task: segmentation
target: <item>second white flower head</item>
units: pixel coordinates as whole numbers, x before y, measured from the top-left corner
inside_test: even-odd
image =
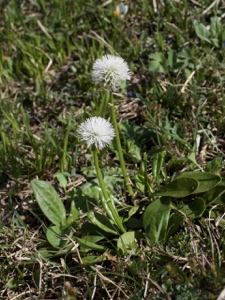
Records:
[[[100,117],[93,117],[89,118],[79,126],[78,130],[78,134],[80,137],[80,139],[87,142],[88,147],[94,144],[96,148],[102,149],[103,148],[111,143],[115,135],[115,132],[113,127],[112,124],[105,119]]]
[[[131,73],[129,69],[128,65],[124,60],[124,59],[118,56],[110,55],[104,55],[103,57],[96,60],[93,66],[92,75],[92,79],[95,84],[98,84],[103,85],[103,88],[113,90],[111,91],[115,91],[120,87],[121,87],[122,82],[127,81],[125,80],[130,80],[131,76]]]

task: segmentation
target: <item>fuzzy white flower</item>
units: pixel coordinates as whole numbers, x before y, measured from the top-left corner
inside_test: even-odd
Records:
[[[89,118],[78,127],[78,136],[79,134],[81,140],[87,142],[88,147],[94,144],[96,148],[97,148],[101,149],[110,144],[113,139],[115,135],[115,132],[113,127],[112,124],[105,119],[100,117],[93,117]]]
[[[121,87],[122,82],[127,81],[125,80],[130,80],[131,76],[131,73],[129,69],[128,65],[124,60],[123,58],[117,56],[111,55],[104,55],[103,57],[96,60],[93,66],[92,74],[92,79],[95,84],[99,84],[103,85],[104,88],[109,89],[115,91],[120,87]]]
[[[117,5],[116,9],[113,13],[115,17],[119,17],[123,19],[127,13],[128,11],[128,5],[124,5],[123,3],[119,3],[121,4]]]

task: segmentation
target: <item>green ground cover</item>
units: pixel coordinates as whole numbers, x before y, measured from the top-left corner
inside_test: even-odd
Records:
[[[225,284],[225,251],[224,247],[225,183],[224,167],[225,129],[225,48],[224,1],[195,0],[128,0],[123,3],[129,7],[126,14],[115,12],[118,1],[38,0],[21,1],[13,0],[0,0],[0,31],[1,35],[0,64],[0,300],[46,299],[68,300],[83,299],[128,299],[133,300],[152,299],[193,300],[218,299]],[[131,79],[113,94],[101,89],[92,82],[91,71],[96,60],[107,54],[123,57],[132,73]],[[98,151],[82,142],[77,131],[81,123],[93,116],[103,117],[118,127],[128,182],[122,168],[117,138],[107,147]],[[103,177],[103,187],[99,176]]]

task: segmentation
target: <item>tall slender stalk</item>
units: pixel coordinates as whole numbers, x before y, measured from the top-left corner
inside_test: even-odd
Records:
[[[104,98],[104,99],[105,100],[100,102],[99,111],[99,115],[104,118],[105,116],[106,111],[108,106],[109,97],[109,93],[105,93],[105,91],[102,91],[101,94],[102,99],[101,100]]]
[[[67,154],[68,140],[71,129],[71,121],[69,121],[69,124],[68,124],[66,133],[64,139],[63,153],[61,163],[61,172],[63,173],[65,170],[67,166],[66,158]]]
[[[114,222],[123,233],[127,231],[126,230],[123,225],[122,222],[121,218],[120,218],[118,213],[114,206],[113,201],[109,196],[107,190],[106,190],[102,175],[100,168],[99,169],[98,155],[96,147],[93,147],[93,151],[95,168],[96,170],[99,183],[100,186],[103,194],[102,203],[102,205],[109,218]]]
[[[114,103],[114,100],[112,92],[110,92],[110,96],[111,114],[112,122],[114,127],[116,136],[115,135],[116,141],[117,149],[119,157],[120,164],[124,178],[125,184],[128,191],[131,197],[133,197],[134,193],[132,187],[130,179],[129,179],[125,165],[120,139],[119,133],[118,126],[116,118]]]

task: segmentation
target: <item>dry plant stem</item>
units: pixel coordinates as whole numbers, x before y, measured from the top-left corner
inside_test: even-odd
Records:
[[[116,141],[117,149],[119,157],[120,164],[124,178],[125,184],[128,191],[131,197],[133,197],[134,193],[131,184],[131,182],[128,176],[124,161],[122,150],[119,133],[116,117],[114,104],[114,100],[112,92],[110,92],[110,97],[111,113],[112,123],[114,127],[116,136],[115,135]]]
[[[102,175],[100,168],[99,169],[98,155],[97,151],[99,151],[94,147],[93,146],[93,151],[95,168],[97,173],[97,177],[103,194],[102,201],[102,205],[104,209],[104,210],[110,219],[117,225],[120,230],[124,233],[126,232],[126,230],[123,225],[121,219],[118,214],[112,202],[113,201],[109,196],[107,190],[106,190]]]

